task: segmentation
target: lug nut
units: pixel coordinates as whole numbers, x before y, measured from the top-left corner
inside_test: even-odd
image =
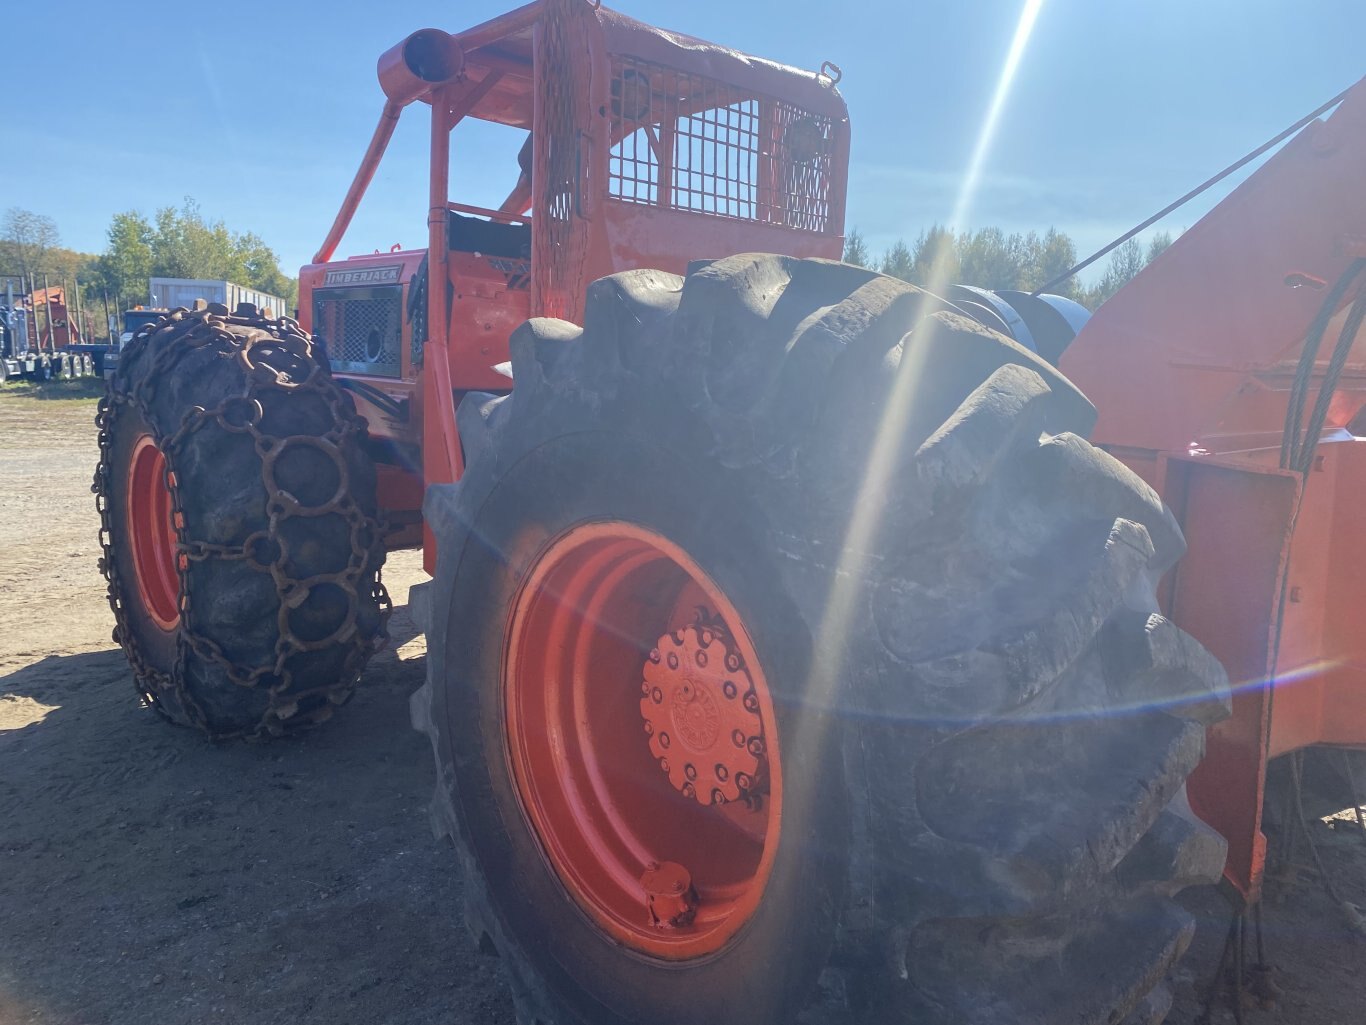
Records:
[[[651,692],[651,698],[654,703],[661,704],[663,699],[662,691],[659,687],[655,687]]]
[[[666,749],[670,747],[671,743],[671,738],[667,732],[661,732],[658,738],[660,746]]]
[[[699,632],[699,637],[700,643],[704,646],[709,646],[713,639],[713,633],[709,630],[703,630]]]
[[[695,767],[692,763],[686,763],[684,771],[686,777],[690,780],[695,780],[697,777],[697,771]]]
[[[661,651],[656,647],[651,649],[648,657],[651,662],[655,664],[659,664],[661,660]]]
[[[661,757],[659,761],[660,768],[667,774],[670,770],[670,765],[667,758]]]
[[[707,656],[705,652],[700,650],[696,652],[695,658],[698,666],[704,668],[707,664]]]
[[[696,790],[692,783],[689,782],[685,782],[682,788],[682,792],[685,797],[692,798],[696,798]]]
[[[713,789],[711,795],[711,803],[714,805],[721,805],[726,803],[726,798],[723,792],[719,789]]]
[[[744,695],[743,704],[746,710],[755,713],[759,713],[759,706],[757,697],[752,690]]]
[[[679,661],[676,653],[670,652],[667,657],[667,664],[670,669],[677,669],[679,665]]]
[[[753,737],[748,740],[747,747],[748,752],[757,757],[762,756],[765,752],[765,746],[763,740],[759,737]]]
[[[725,659],[725,665],[727,669],[732,672],[738,672],[741,666],[741,662],[738,656],[732,652],[727,652]]]
[[[643,725],[646,734],[651,736],[654,732],[654,726],[652,722],[646,720]]]
[[[724,763],[717,763],[714,770],[714,775],[719,781],[724,782],[729,778],[729,771]]]
[[[732,732],[732,738],[733,744],[737,747],[744,748],[746,745],[746,737],[742,730],[737,729]]]
[[[735,775],[735,780],[738,788],[742,790],[748,790],[752,784],[752,779],[748,774],[740,772]]]
[[[732,700],[737,696],[737,688],[735,683],[730,680],[725,680],[723,684],[723,692],[726,698]]]

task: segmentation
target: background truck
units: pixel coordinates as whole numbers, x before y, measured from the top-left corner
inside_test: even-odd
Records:
[[[27,298],[31,336],[40,340],[40,350],[48,353],[55,375],[64,378],[76,378],[103,374],[104,358],[112,349],[112,343],[93,343],[93,319],[80,310],[80,290],[78,282],[69,293],[65,284],[49,285],[45,275],[43,288],[31,290]]]
[[[0,381],[16,379],[25,377],[37,380],[49,380],[53,375],[49,357],[30,342],[29,318],[26,309],[16,305],[15,297],[11,288],[7,290],[4,306],[0,306]]]
[[[117,336],[116,342],[107,349],[101,360],[101,372],[106,379],[112,378],[116,371],[122,350],[142,326],[159,321],[171,311],[165,308],[151,308],[138,306],[122,312],[122,327]]]
[[[30,286],[25,294],[16,294],[12,280],[6,278],[4,306],[0,306],[0,380],[22,377],[37,381],[83,377],[94,373],[93,362],[80,343],[80,331],[69,323],[63,288],[35,288],[30,277]]]

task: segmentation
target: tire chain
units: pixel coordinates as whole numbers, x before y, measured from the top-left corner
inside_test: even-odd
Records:
[[[131,392],[118,374],[112,378],[96,413],[100,456],[92,487],[101,521],[99,568],[108,581],[108,598],[116,620],[112,639],[122,647],[132,667],[139,696],[165,719],[176,721],[164,707],[165,695],[173,695],[192,723],[213,740],[278,736],[320,724],[352,696],[365,662],[387,642],[387,624],[393,605],[376,569],[366,599],[378,604],[380,620],[372,643],[353,644],[366,565],[383,550],[387,528],[382,519],[365,515],[349,496],[348,466],[339,454],[344,441],[366,430],[366,423],[315,360],[312,339],[291,317],[269,318],[245,303],[233,315],[225,305],[197,302],[193,311],[181,308],[139,329],[121,353],[120,367],[131,367],[143,348],[158,347],[148,371]],[[113,546],[108,494],[114,424],[119,407],[135,407],[149,426],[155,424],[150,407],[159,381],[187,352],[214,345],[223,356],[237,359],[244,369],[244,393],[224,399],[215,409],[190,408],[171,437],[156,440],[164,455],[177,547],[180,616],[176,629],[177,671],[173,676],[154,667],[143,656],[129,628]],[[173,467],[184,439],[211,421],[227,432],[251,435],[260,458],[268,502],[269,527],[238,546],[215,545],[189,538]],[[194,607],[188,593],[189,565],[206,559],[243,560],[254,570],[271,574],[280,599],[274,662],[256,667],[241,667],[226,657],[218,645],[195,631]],[[281,523],[303,508],[291,496],[271,487],[275,456],[292,441],[329,451],[342,479],[327,505],[307,507],[309,517],[338,513],[350,523],[351,557],[344,571],[294,580],[283,569],[289,552],[279,530]],[[272,698],[257,727],[217,730],[184,684],[186,656],[191,653],[222,668],[234,685],[251,689],[266,685]],[[337,426],[322,436],[273,437],[260,429],[261,403],[252,396],[253,386],[319,395],[332,410]],[[347,619],[329,637],[316,641],[301,641],[289,628],[289,614],[315,586],[327,583],[341,588],[348,598]],[[337,682],[291,693],[292,673],[284,666],[290,656],[336,644],[353,643]],[[301,382],[253,358],[254,347],[277,346],[313,370]],[[260,562],[258,546],[264,541],[277,552],[271,562]],[[245,339],[227,330],[228,325],[254,329]]]

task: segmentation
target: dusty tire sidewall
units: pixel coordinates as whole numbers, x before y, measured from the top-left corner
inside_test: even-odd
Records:
[[[445,691],[445,729],[457,778],[454,804],[467,842],[500,915],[501,944],[514,944],[513,969],[523,960],[537,976],[583,1020],[623,1022],[646,1020],[709,1023],[724,1021],[787,1021],[799,1011],[829,955],[846,889],[848,826],[838,760],[839,728],[831,719],[794,701],[794,681],[805,681],[810,639],[796,611],[784,598],[777,574],[731,481],[687,465],[648,442],[599,433],[577,433],[532,447],[472,508],[469,534],[454,577],[440,685]],[[578,523],[620,519],[657,532],[681,546],[720,587],[742,615],[773,691],[780,738],[795,736],[803,716],[820,716],[821,750],[800,756],[823,766],[805,814],[786,792],[779,847],[760,907],[726,948],[689,962],[666,962],[627,950],[606,937],[568,895],[547,861],[520,807],[506,749],[501,672],[510,610],[519,585],[547,541]],[[616,997],[610,1011],[590,996],[596,992]],[[556,953],[572,951],[571,971]],[[660,1006],[673,1010],[668,1019],[658,1018]],[[785,764],[795,763],[798,753],[788,750]]]

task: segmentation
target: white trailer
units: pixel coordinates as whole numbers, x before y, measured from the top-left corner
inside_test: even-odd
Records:
[[[262,310],[269,310],[275,316],[292,314],[283,298],[225,280],[154,277],[149,280],[150,306],[171,309],[179,307],[192,308],[195,300],[202,299],[211,303],[220,303],[234,311],[239,303],[249,303]]]

